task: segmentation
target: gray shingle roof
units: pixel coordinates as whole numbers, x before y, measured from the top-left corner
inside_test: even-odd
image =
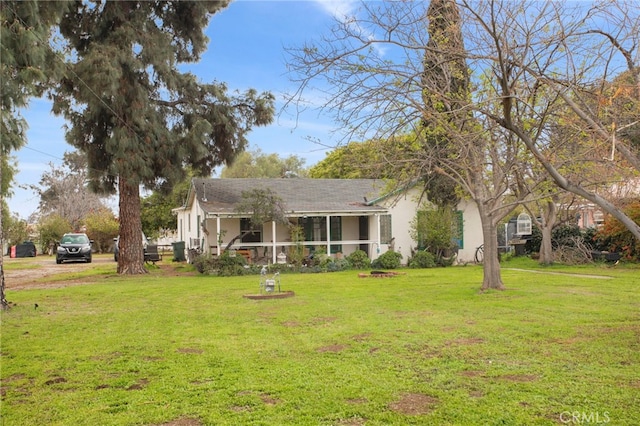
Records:
[[[258,188],[271,190],[283,200],[287,211],[302,213],[362,212],[385,211],[384,207],[373,205],[368,205],[365,199],[371,200],[379,198],[385,189],[385,184],[382,180],[364,179],[305,179],[301,178],[279,179],[254,179],[250,178],[216,179],[197,178],[192,181],[192,195],[196,196],[202,209],[206,212],[212,214],[228,214],[235,213],[235,206],[242,201],[242,192]]]

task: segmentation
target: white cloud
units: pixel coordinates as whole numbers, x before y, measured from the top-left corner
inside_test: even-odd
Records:
[[[361,26],[356,16],[360,2],[356,0],[312,0],[322,9],[339,21],[353,28],[355,33],[362,35],[364,39],[371,41],[376,39],[375,34],[369,30]],[[381,57],[386,53],[386,49],[379,43],[374,43],[372,46],[376,53]]]

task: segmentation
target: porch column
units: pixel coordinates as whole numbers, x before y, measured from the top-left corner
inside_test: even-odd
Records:
[[[221,222],[220,217],[216,215],[216,245],[217,255],[218,257],[221,253],[220,242],[221,229],[220,231]]]
[[[376,236],[376,246],[377,244],[376,253],[376,257],[381,251],[381,225],[380,214],[375,214],[376,220],[376,229],[377,227]]]
[[[273,242],[272,251],[272,263],[275,264],[277,263],[277,255],[276,251],[277,251],[276,230],[276,222],[272,220],[272,244]]]
[[[330,223],[331,223],[329,214],[328,216],[327,214],[326,219],[327,239],[326,255],[330,255],[331,238],[330,234],[331,235]]]

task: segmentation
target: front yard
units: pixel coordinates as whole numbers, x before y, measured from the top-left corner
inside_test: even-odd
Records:
[[[640,277],[637,269],[593,267],[540,269],[532,260],[503,264],[504,292],[478,293],[483,269],[479,266],[411,270],[392,278],[358,278],[358,271],[318,274],[282,274],[282,289],[296,292],[293,298],[255,301],[242,296],[258,292],[259,276],[220,278],[184,272],[169,260],[142,277],[120,277],[98,265],[95,276],[87,271],[68,287],[42,285],[8,291],[8,299],[18,305],[2,315],[1,367],[2,425],[97,425],[378,425],[389,424],[478,425],[545,425],[599,423],[634,426],[640,416]]]

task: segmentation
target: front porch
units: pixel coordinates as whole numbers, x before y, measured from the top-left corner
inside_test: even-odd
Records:
[[[274,222],[266,223],[256,229],[252,229],[248,218],[238,215],[210,215],[201,222],[201,232],[198,237],[189,239],[187,249],[196,249],[200,252],[207,252],[215,256],[221,254],[226,250],[235,250],[236,254],[244,256],[249,263],[289,263],[293,253],[299,254],[302,249],[302,256],[306,258],[315,253],[320,252],[336,257],[346,256],[358,250],[364,251],[372,260],[387,249],[387,244],[391,238],[385,239],[385,214],[354,215],[342,214],[293,216],[289,217],[287,225]],[[300,232],[297,239],[292,237],[292,228],[298,228]]]

